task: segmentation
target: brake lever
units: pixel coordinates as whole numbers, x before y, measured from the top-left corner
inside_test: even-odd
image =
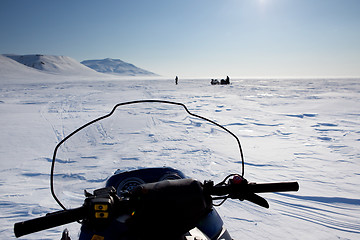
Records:
[[[254,193],[249,193],[245,196],[244,200],[246,200],[258,205],[265,208],[269,208],[269,204],[268,204],[267,200],[260,196]]]
[[[263,207],[265,208],[269,208],[269,205],[267,201],[262,197],[250,191],[249,187],[249,183],[246,179],[239,175],[235,175],[232,179],[229,179],[229,184],[233,186],[235,187],[233,188],[238,188],[238,187],[242,189],[241,194],[230,194],[229,198],[237,199],[242,200],[240,201],[246,200]]]

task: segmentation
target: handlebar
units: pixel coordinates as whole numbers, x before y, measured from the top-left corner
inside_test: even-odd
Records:
[[[255,183],[251,183],[249,184],[249,188],[255,193],[274,192],[280,192],[293,191],[297,191],[299,190],[299,186],[298,182],[281,182],[279,183],[263,183],[259,184]]]
[[[213,182],[205,182],[204,188],[210,195],[221,196],[219,197],[213,197],[213,200],[220,199],[226,200],[227,198],[238,199],[242,201],[245,200],[249,201],[265,208],[269,208],[268,202],[263,198],[254,193],[276,192],[295,191],[299,191],[299,184],[296,182],[265,183],[248,183],[246,179],[245,179],[239,175],[235,175],[233,179],[230,179],[228,184],[224,184],[225,179],[222,183],[213,186]],[[221,201],[220,205],[223,203]]]
[[[248,183],[247,180],[239,175],[235,175],[228,183],[222,182],[216,185],[211,181],[205,181],[204,184],[192,179],[167,180],[161,182],[145,184],[139,186],[141,191],[137,187],[125,197],[121,198],[117,197],[114,187],[95,190],[93,195],[88,193],[83,206],[73,209],[60,211],[48,214],[42,217],[22,222],[15,223],[14,228],[15,236],[18,237],[80,220],[86,220],[94,225],[107,224],[109,220],[120,215],[122,213],[127,213],[133,211],[137,204],[145,206],[149,209],[159,208],[149,212],[169,212],[169,210],[179,211],[177,208],[182,209],[175,214],[184,215],[184,219],[188,219],[189,214],[207,209],[212,206],[212,200],[229,198],[243,200],[247,200],[266,208],[269,208],[267,201],[254,193],[293,191],[298,191],[300,185],[296,182],[266,183]],[[137,202],[141,198],[146,200],[146,204]],[[184,213],[183,209],[191,209],[188,213]],[[144,214],[150,213],[143,210]],[[163,211],[165,206],[167,211]],[[183,206],[177,206],[175,203]]]
[[[233,194],[240,193],[245,191],[255,193],[276,192],[297,191],[299,190],[299,184],[296,182],[281,182],[277,183],[250,183],[238,185],[234,185],[216,186],[216,185],[209,189],[210,195],[215,195],[219,196],[229,194]]]
[[[81,220],[85,217],[87,213],[86,208],[84,206],[77,208],[68,210],[64,210],[47,214],[47,215],[42,217],[33,219],[26,221],[15,223],[14,228],[14,232],[16,237],[18,237],[36,232],[44,230],[69,223]]]

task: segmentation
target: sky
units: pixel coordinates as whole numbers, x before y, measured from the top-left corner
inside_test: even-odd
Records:
[[[94,59],[114,58],[129,62],[137,66],[164,76],[184,78],[195,77],[223,78],[227,76],[239,78],[264,77],[270,78],[305,77],[360,77],[360,0],[354,0],[130,0],[79,0],[75,1],[69,0],[56,1],[42,0],[0,0],[0,54],[43,54],[69,56],[79,61]]]

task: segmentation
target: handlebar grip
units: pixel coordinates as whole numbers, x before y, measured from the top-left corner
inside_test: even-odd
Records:
[[[298,191],[299,189],[299,184],[296,182],[282,182],[278,183],[255,183],[237,184],[221,186],[216,186],[210,187],[207,192],[211,195],[216,195],[220,196],[222,195],[233,194],[238,195],[236,194],[254,193],[275,192],[294,191]]]
[[[255,183],[250,183],[249,186],[250,191],[255,193],[274,192],[296,191],[300,190],[299,189],[299,185],[298,182],[281,182],[279,183],[259,183],[261,184]]]
[[[28,234],[40,231],[54,227],[77,221],[83,219],[86,215],[86,211],[85,207],[81,207],[77,208],[68,210],[64,210],[48,214],[45,216],[26,221],[22,222],[15,223],[14,228],[14,233],[17,238]]]

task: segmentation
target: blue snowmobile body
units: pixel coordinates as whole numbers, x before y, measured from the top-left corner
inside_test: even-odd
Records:
[[[122,172],[119,170],[107,180],[106,187],[114,187],[118,195],[121,197],[121,193],[130,191],[142,184],[159,182],[169,180],[185,179],[186,177],[181,171],[167,167],[162,168],[147,168],[130,171]],[[202,216],[194,228],[182,236],[180,239],[191,239],[191,237],[201,237],[201,239],[222,239],[227,240],[231,238],[227,230],[224,228],[222,219],[214,208],[211,208],[209,212]],[[121,217],[112,221],[107,228],[95,229],[84,224],[81,229],[80,240],[90,240],[94,238],[94,236],[104,237],[104,239],[133,239],[132,237],[131,231],[126,223],[126,219],[130,216],[121,216]],[[149,239],[162,239],[167,226],[159,226],[157,222],[149,222],[147,228],[153,228],[154,232],[152,237],[148,236]],[[170,219],[163,219],[172,226],[182,226],[181,222],[177,221],[177,217],[174,212],[174,216]],[[144,231],[141,226],[137,231]],[[173,205],[170,201],[169,206]]]

